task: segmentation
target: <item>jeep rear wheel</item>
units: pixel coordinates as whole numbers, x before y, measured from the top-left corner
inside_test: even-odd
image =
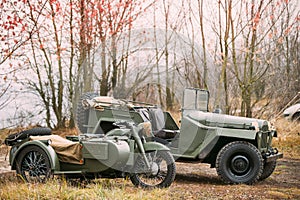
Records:
[[[100,96],[96,93],[84,93],[80,98],[77,106],[76,115],[76,122],[77,126],[81,133],[86,133],[87,131],[88,120],[89,114],[89,109],[84,108],[82,101],[86,99],[90,100],[94,98],[95,97]]]
[[[216,161],[216,169],[218,174],[224,182],[234,184],[243,183],[248,184],[252,184],[258,181],[261,176],[263,172],[263,159],[261,154],[257,148],[253,145],[247,142],[241,141],[236,141],[228,144],[223,147],[219,152]]]

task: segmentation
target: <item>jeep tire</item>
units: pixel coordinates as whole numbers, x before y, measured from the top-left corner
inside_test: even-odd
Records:
[[[224,182],[234,184],[244,183],[245,184],[252,184],[258,181],[261,176],[263,172],[263,159],[261,154],[257,148],[253,144],[243,141],[236,141],[229,143],[222,148],[219,152],[216,159],[216,169],[218,174]]]
[[[274,171],[276,167],[276,159],[275,161],[267,162],[264,163],[264,167],[263,172],[259,180],[263,180],[269,177]]]
[[[85,108],[84,107],[82,103],[83,100],[88,99],[90,100],[94,98],[95,97],[100,96],[96,93],[86,93],[82,95],[79,100],[78,103],[76,111],[76,123],[79,130],[83,134],[87,132],[87,128],[89,116],[89,109]]]

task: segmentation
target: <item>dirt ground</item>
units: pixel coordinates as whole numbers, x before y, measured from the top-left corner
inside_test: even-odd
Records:
[[[180,191],[184,191],[192,197],[201,196],[201,199],[206,199],[206,197],[215,197],[218,199],[300,199],[300,159],[283,158],[283,159],[278,160],[276,169],[270,177],[253,185],[225,185],[218,176],[215,169],[209,168],[209,165],[200,163],[196,164],[176,163],[177,167],[177,173],[175,183],[173,186],[175,192],[177,187]],[[184,198],[188,195],[182,193],[182,197]]]

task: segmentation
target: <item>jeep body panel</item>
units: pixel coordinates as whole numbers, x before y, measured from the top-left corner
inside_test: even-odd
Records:
[[[181,122],[180,133],[179,138],[178,149],[176,153],[177,154],[181,155],[181,157],[190,157],[194,158],[198,157],[203,160],[208,154],[209,150],[212,150],[214,146],[217,142],[219,137],[228,137],[245,140],[255,140],[256,138],[257,132],[254,130],[239,129],[225,128],[218,126],[209,126],[205,125],[198,120],[188,115],[183,117]],[[198,112],[203,112],[201,111],[195,111]]]
[[[145,151],[153,151],[157,150],[164,151],[169,151],[170,149],[164,145],[160,143],[154,142],[148,142],[144,144],[144,147]]]

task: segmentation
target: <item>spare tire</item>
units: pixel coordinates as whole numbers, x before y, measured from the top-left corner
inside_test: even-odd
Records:
[[[51,135],[51,130],[50,128],[40,127],[36,127],[38,128],[34,128],[27,130],[26,130],[16,133],[9,135],[5,140],[5,144],[9,146],[11,146],[15,144],[18,140],[22,140],[28,138],[30,136],[50,135]]]
[[[81,133],[87,133],[87,128],[89,116],[89,109],[83,106],[82,101],[86,99],[90,100],[94,98],[95,97],[100,96],[96,93],[88,92],[90,93],[86,93],[81,96],[78,103],[76,113],[76,123],[78,128]]]

